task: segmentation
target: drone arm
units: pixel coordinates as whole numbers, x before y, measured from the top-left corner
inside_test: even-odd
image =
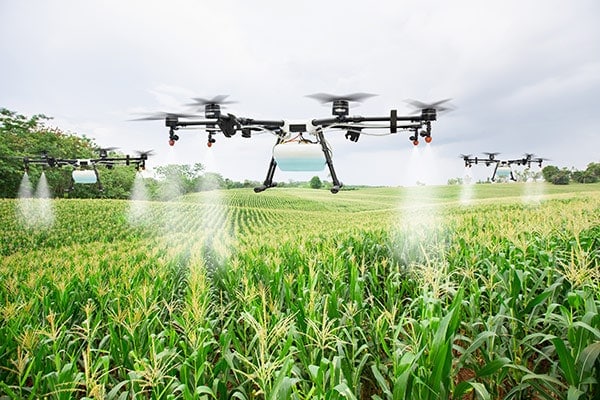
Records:
[[[249,118],[238,118],[237,120],[241,125],[248,126],[261,126],[266,128],[269,127],[275,127],[279,128],[284,126],[284,121],[282,120],[257,120]]]
[[[399,116],[392,110],[389,116],[372,117],[354,116],[347,116],[335,118],[315,119],[311,121],[313,126],[327,126],[340,123],[351,123],[374,122],[389,122],[394,126],[394,122],[401,121],[405,121],[416,122],[423,121],[422,116]],[[422,125],[418,125],[419,127]]]
[[[146,157],[133,157],[127,156],[125,157],[118,157],[104,158],[91,160],[92,163],[101,165],[105,164],[116,163],[121,163],[125,165],[129,165],[132,163],[140,163],[148,158]]]
[[[177,123],[172,127],[180,127],[197,126],[201,126],[216,125],[218,122],[218,120],[204,120],[200,121],[177,121]]]

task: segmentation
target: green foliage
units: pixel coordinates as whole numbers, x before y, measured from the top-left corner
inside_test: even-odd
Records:
[[[600,181],[600,163],[589,163],[585,171],[573,171],[572,176],[573,180],[579,183],[595,183]]]
[[[551,181],[553,184],[560,185],[566,185],[570,183],[570,180],[571,174],[568,170],[564,169],[556,173],[552,176]]]
[[[462,185],[464,180],[464,179],[460,177],[455,177],[457,178],[451,178],[447,180],[447,184],[450,185]]]
[[[310,188],[315,189],[320,189],[323,187],[323,183],[319,177],[317,176],[313,176],[310,181],[309,184],[310,184]]]
[[[560,169],[556,166],[550,165],[546,165],[542,170],[542,174],[544,178],[544,180],[548,182],[552,182],[554,176],[560,172]]]
[[[281,189],[256,195],[246,189],[188,194],[176,202],[148,202],[145,219],[130,225],[127,216],[131,201],[54,199],[55,225],[50,229],[23,226],[16,216],[17,200],[0,200],[0,398],[179,398],[296,399],[307,398],[438,399],[596,398],[600,393],[597,377],[600,370],[600,292],[599,288],[600,185],[541,186],[551,193],[535,206],[514,200],[523,187],[516,185],[476,185],[471,208],[459,204],[460,188],[364,189],[332,195],[324,191]]]
[[[600,163],[595,163],[593,162],[588,164],[586,170],[582,171],[577,170],[569,171],[565,168],[561,169],[555,166],[547,166],[543,168],[542,173],[546,181],[559,185],[567,185],[571,179],[576,182],[581,183],[593,183],[600,182]]]

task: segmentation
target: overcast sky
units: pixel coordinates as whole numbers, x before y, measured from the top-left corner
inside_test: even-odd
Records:
[[[528,151],[551,159],[550,164],[584,169],[588,162],[600,162],[600,2],[596,1],[270,1],[0,1],[0,106],[27,115],[42,113],[54,118],[52,125],[93,138],[100,146],[118,146],[125,154],[137,150],[155,149],[148,166],[169,163],[191,164],[199,162],[231,179],[264,180],[275,138],[267,134],[250,139],[220,137],[209,151],[204,131],[184,131],[174,148],[167,146],[168,133],[162,121],[130,122],[138,111],[190,111],[184,105],[193,97],[210,97],[225,93],[238,102],[226,110],[239,116],[274,119],[310,119],[330,116],[330,109],[305,96],[319,91],[340,94],[363,92],[379,94],[350,111],[354,115],[387,115],[393,107],[402,114],[410,111],[405,99],[433,101],[450,97],[457,110],[440,116],[433,126],[433,143],[414,149],[406,133],[384,137],[362,137],[358,143],[349,143],[341,133],[329,133],[337,175],[346,184],[409,185],[418,180],[437,184],[465,173],[459,153],[502,152],[500,157],[515,158]],[[278,170],[274,180],[309,179],[314,173],[285,173]],[[479,166],[476,177],[483,178],[492,171]],[[327,180],[327,170],[318,175]]]

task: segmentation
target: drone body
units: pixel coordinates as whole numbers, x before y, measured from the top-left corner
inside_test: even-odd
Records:
[[[200,119],[194,114],[184,114],[157,112],[136,120],[164,120],[169,132],[169,143],[172,147],[179,139],[176,130],[188,128],[202,128],[209,134],[207,144],[210,148],[217,140],[213,137],[221,132],[225,137],[231,137],[240,131],[243,138],[251,138],[254,133],[271,133],[277,138],[264,183],[253,190],[257,193],[277,185],[272,181],[277,167],[285,171],[318,171],[328,167],[333,184],[330,192],[337,193],[343,185],[338,178],[333,165],[331,148],[323,135],[327,131],[344,131],[346,139],[357,143],[361,134],[382,135],[394,134],[401,130],[411,132],[410,140],[415,145],[419,145],[419,137],[423,138],[427,143],[431,143],[431,123],[437,119],[437,112],[450,110],[450,106],[443,106],[449,99],[428,104],[411,100],[410,104],[418,109],[417,115],[399,116],[396,109],[390,110],[389,115],[371,117],[349,116],[350,103],[359,102],[374,95],[366,93],[357,93],[341,96],[319,93],[307,96],[317,100],[324,104],[331,103],[332,117],[317,119],[295,120],[261,120],[236,116],[230,113],[222,113],[221,106],[234,103],[226,100],[227,96],[221,95],[210,99],[194,98],[190,106],[203,108],[205,119]],[[374,130],[380,133],[367,133]]]
[[[535,154],[529,153],[525,153],[522,158],[512,159],[498,159],[495,157],[501,153],[494,152],[484,152],[487,158],[472,157],[469,153],[468,155],[462,154],[459,157],[463,159],[465,166],[470,168],[473,165],[483,164],[487,167],[494,165],[494,170],[490,180],[495,183],[496,177],[509,178],[514,181],[516,181],[512,167],[513,165],[520,166],[526,166],[530,168],[532,164],[537,164],[540,168],[545,158],[536,157]]]

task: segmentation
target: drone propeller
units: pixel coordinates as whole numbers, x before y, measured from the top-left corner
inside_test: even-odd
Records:
[[[327,103],[339,101],[356,102],[361,102],[371,97],[378,96],[375,94],[358,92],[346,95],[335,95],[324,93],[317,93],[305,96],[317,100],[324,104]]]
[[[461,154],[460,153],[459,158],[466,159],[464,160],[471,158],[472,156],[472,154]]]
[[[447,99],[441,100],[431,103],[427,103],[411,99],[404,100],[416,109],[413,113],[414,114],[422,113],[425,110],[434,110],[438,113],[442,113],[451,111],[455,109],[455,107],[449,104],[443,105],[453,99],[449,98]]]
[[[221,108],[225,108],[224,105],[238,103],[235,101],[226,101],[227,95],[216,95],[212,99],[208,99],[197,97],[198,98],[193,98],[194,102],[185,104],[199,110],[203,110],[206,118],[220,119],[221,115]]]
[[[101,158],[105,158],[108,156],[108,152],[118,149],[118,147],[107,147],[105,148],[95,148],[94,150],[98,152],[100,157]]]
[[[311,98],[312,98],[324,104],[328,103],[332,103],[332,115],[339,117],[343,117],[349,115],[349,102],[361,102],[366,99],[377,95],[373,94],[358,92],[360,93],[355,93],[341,96],[324,93],[318,93],[305,96]]]
[[[139,157],[143,159],[147,159],[148,156],[150,156],[154,154],[154,150],[141,151],[137,150],[135,152]]]
[[[481,154],[483,154],[487,155],[490,159],[494,159],[495,157],[496,156],[500,154],[499,152],[484,152]]]
[[[192,114],[175,113],[163,112],[154,112],[152,113],[146,113],[146,115],[140,118],[132,119],[132,121],[153,120],[163,120],[171,118],[193,118],[198,117],[198,115]]]
[[[529,159],[535,157],[535,154],[533,153],[525,153],[523,154],[524,158],[525,158]]]
[[[235,101],[226,101],[226,99],[230,95],[217,95],[211,99],[199,98],[201,97],[191,98],[194,102],[185,105],[192,106],[201,106],[203,107],[207,105],[222,105],[238,103]]]

